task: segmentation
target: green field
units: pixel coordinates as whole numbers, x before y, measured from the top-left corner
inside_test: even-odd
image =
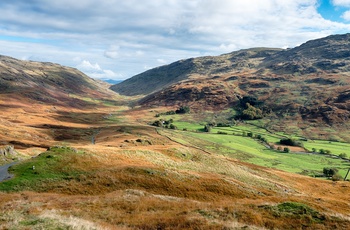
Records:
[[[185,128],[190,131],[191,130],[196,132],[179,132],[187,142],[207,150],[213,152],[254,164],[279,169],[290,172],[303,174],[313,176],[322,174],[322,170],[326,167],[331,168],[337,168],[340,174],[344,177],[347,171],[350,167],[350,162],[341,159],[319,154],[306,153],[285,153],[271,149],[264,143],[250,137],[242,136],[243,133],[251,132],[255,135],[259,134],[265,138],[270,143],[277,143],[281,138],[288,137],[295,137],[284,134],[278,134],[272,133],[264,129],[251,125],[244,125],[229,127],[213,127],[210,133],[200,132],[204,125],[200,124],[193,124],[185,122],[177,122],[173,123],[181,130]],[[302,141],[306,149],[310,150],[313,148],[330,150],[332,154],[338,155],[345,152],[350,157],[350,143],[333,142],[317,140]],[[217,134],[218,131],[227,133],[227,135],[223,134]]]

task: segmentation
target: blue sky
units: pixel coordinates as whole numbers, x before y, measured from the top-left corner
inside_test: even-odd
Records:
[[[0,0],[0,54],[26,60],[53,62],[77,68],[93,78],[126,79],[151,68],[170,63],[182,59],[206,55],[216,55],[250,47],[270,47],[289,48],[297,46],[309,40],[335,34],[350,33],[350,0],[142,0],[129,0],[125,1],[115,0],[62,0],[58,1],[38,0]]]

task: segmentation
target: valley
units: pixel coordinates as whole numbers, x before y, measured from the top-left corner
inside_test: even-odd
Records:
[[[153,69],[113,86],[90,78],[75,69],[54,64],[22,61],[1,55],[0,63],[0,165],[14,164],[8,170],[13,177],[0,183],[0,229],[7,229],[325,229],[350,229],[350,188],[349,177],[345,178],[350,168],[349,98],[349,54],[342,48],[348,44],[348,34],[308,42],[293,49],[254,48],[214,57],[206,57],[184,60]],[[329,50],[332,45],[338,49]]]
[[[268,133],[262,129],[247,124],[224,128],[216,127],[209,133],[203,133],[201,124],[180,120],[198,119],[195,114],[174,115],[174,122],[179,128],[175,130],[151,126],[146,123],[157,118],[154,115],[157,111],[120,105],[122,100],[116,100],[117,106],[94,100],[94,109],[75,109],[42,105],[37,105],[35,110],[20,114],[26,107],[13,109],[13,105],[3,110],[1,119],[6,121],[8,131],[13,130],[10,135],[1,137],[8,143],[13,143],[21,161],[10,169],[10,173],[16,175],[13,179],[0,183],[2,212],[0,221],[1,227],[30,228],[69,228],[74,227],[92,229],[152,229],[156,227],[167,229],[243,229],[298,228],[301,224],[310,229],[348,228],[348,206],[346,201],[350,187],[349,182],[312,178],[309,173],[322,173],[322,167],[338,167],[342,176],[350,163],[322,156],[282,153],[267,148],[256,140],[246,137],[229,134],[217,134],[218,131],[233,132],[252,132],[265,135],[269,142],[275,142],[282,134]],[[17,111],[18,116],[8,119],[13,111]],[[92,135],[96,141],[91,142]],[[311,170],[307,174],[304,169]],[[324,145],[330,148],[332,144]]]

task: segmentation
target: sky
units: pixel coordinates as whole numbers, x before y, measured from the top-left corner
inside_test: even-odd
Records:
[[[51,62],[76,68],[93,78],[123,80],[152,68],[171,63],[177,60],[201,56],[216,55],[253,47],[293,48],[309,40],[336,34],[350,33],[350,0],[141,0],[56,0],[0,0],[0,55],[5,55],[24,60]]]

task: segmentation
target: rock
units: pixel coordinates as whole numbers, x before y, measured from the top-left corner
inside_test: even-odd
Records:
[[[16,150],[15,152],[14,146],[10,145],[7,145],[3,147],[0,147],[0,155],[3,156],[8,156],[12,155],[10,156],[16,155]]]

